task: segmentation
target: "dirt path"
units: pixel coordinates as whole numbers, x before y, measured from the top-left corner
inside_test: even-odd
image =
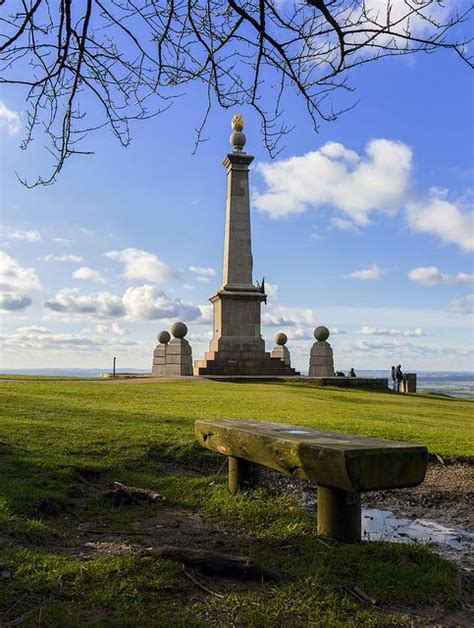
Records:
[[[421,519],[434,522],[446,527],[474,532],[474,466],[466,463],[444,464],[430,464],[425,481],[416,488],[365,493],[362,498],[363,509],[378,509],[391,512],[398,517],[414,520]],[[287,478],[265,470],[262,475],[262,482],[278,491],[287,491],[295,495],[300,502],[314,514],[316,509],[316,485],[291,478]],[[474,551],[467,549],[453,549],[446,545],[433,546],[445,557],[456,562],[465,571],[474,575]]]

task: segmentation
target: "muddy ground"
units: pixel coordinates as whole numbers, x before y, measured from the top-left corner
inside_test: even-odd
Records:
[[[134,522],[135,538],[125,534],[122,541],[119,535],[101,537],[99,528],[78,529],[77,543],[80,555],[135,552],[144,547],[157,548],[165,544],[217,551],[228,554],[252,555],[252,541],[237,529],[228,530],[210,522],[196,510],[164,506],[158,516]],[[424,519],[436,522],[450,528],[474,529],[474,466],[460,463],[446,464],[430,464],[425,482],[417,488],[369,493],[363,496],[363,508],[375,508],[391,511],[398,516],[410,519]],[[391,610],[410,613],[414,626],[474,626],[474,601],[472,595],[474,567],[474,552],[468,549],[455,550],[439,545],[432,548],[457,564],[460,569],[459,585],[462,589],[463,607],[459,610],[434,608],[418,615],[411,609],[395,608]],[[260,483],[275,490],[294,494],[303,505],[315,515],[316,503],[316,486],[263,469]],[[206,586],[225,592],[221,581],[207,578]],[[224,465],[220,473],[227,473]],[[240,586],[248,589],[249,583]]]
[[[118,530],[110,531],[108,522],[98,519],[78,523],[72,538],[59,540],[47,549],[86,560],[99,555],[135,554],[169,545],[187,548],[217,551],[224,554],[252,556],[252,547],[255,541],[238,529],[227,529],[209,521],[198,509],[180,507],[164,502],[156,516],[136,520],[132,525],[122,532]],[[438,522],[448,527],[474,529],[474,469],[472,465],[456,463],[447,465],[430,464],[425,482],[418,488],[369,493],[363,496],[363,507],[389,510],[397,515],[412,519],[422,518]],[[414,626],[474,626],[472,597],[469,592],[472,588],[472,575],[474,571],[474,554],[465,550],[456,551],[434,546],[435,550],[457,563],[460,568],[459,585],[462,591],[463,606],[458,609],[431,608],[416,612],[412,609],[398,608],[386,608],[385,612],[394,611],[410,615]],[[261,484],[280,492],[289,492],[295,495],[300,502],[315,515],[316,489],[314,485],[291,478],[287,478],[268,470],[262,470]],[[210,576],[194,578],[185,572],[191,579],[189,585],[193,591],[192,600],[204,599],[208,593],[220,595],[230,592],[247,592],[257,587],[256,583],[235,581]],[[204,470],[187,468],[185,472],[193,474]],[[291,551],[291,547],[282,546],[280,551]],[[226,474],[226,466],[220,466],[220,473]],[[5,538],[6,545],[10,539]]]

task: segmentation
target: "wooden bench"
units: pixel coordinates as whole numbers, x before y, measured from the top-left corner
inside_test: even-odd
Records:
[[[291,425],[252,420],[221,419],[217,420],[197,420],[195,426],[197,439],[203,447],[227,456],[229,460],[229,490],[234,493],[243,488],[252,488],[258,481],[258,465],[269,467],[282,473],[317,483],[317,534],[342,541],[349,542],[361,540],[361,516],[360,493],[375,490],[385,490],[416,486],[424,480],[427,466],[428,454],[426,447],[381,439],[323,431]]]

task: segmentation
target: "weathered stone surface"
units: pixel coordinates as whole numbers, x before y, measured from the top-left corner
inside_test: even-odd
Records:
[[[171,334],[176,338],[184,338],[188,331],[188,329],[184,322],[176,322],[172,325],[171,330]]]
[[[277,344],[274,348],[271,354],[272,357],[281,359],[287,366],[291,366],[291,358],[289,350],[286,346]]]
[[[171,339],[171,336],[169,332],[165,330],[160,332],[159,333],[157,337],[159,343],[164,344],[168,344]]]
[[[317,430],[290,425],[251,420],[222,419],[195,421],[196,438],[202,446],[219,453],[247,460],[293,476],[314,481],[321,485],[352,493],[415,486],[423,481],[427,466],[428,456],[427,447],[393,441]]]
[[[318,326],[314,331],[314,335],[317,341],[326,341],[329,337],[330,333],[328,328],[324,326]]]
[[[248,167],[255,157],[249,154],[238,152],[234,152],[227,155],[223,162],[227,170],[227,192],[223,276],[223,287],[229,289],[254,289],[252,278],[252,265],[249,194],[248,185]]]
[[[194,364],[194,375],[225,375],[229,374],[260,375],[292,375],[296,372],[281,360],[273,360],[265,350],[265,344],[261,334],[261,304],[267,297],[261,289],[253,284],[253,262],[251,248],[251,233],[248,170],[250,163],[254,160],[253,156],[242,152],[243,144],[239,143],[242,135],[240,131],[233,134],[233,152],[226,156],[223,163],[227,170],[226,215],[224,246],[223,277],[222,287],[210,299],[213,305],[213,336],[205,360],[200,360]]]
[[[417,377],[416,373],[405,373],[402,381],[401,388],[401,392],[406,393],[416,393],[417,389]]]
[[[274,338],[276,345],[286,345],[288,338],[286,334],[282,332],[277,332],[279,333],[275,334]]]
[[[155,348],[153,362],[152,375],[156,377],[164,377],[189,376],[193,374],[192,354],[192,350],[190,345],[186,339],[181,337],[176,337],[167,344],[160,344]]]
[[[167,344],[162,343],[156,346],[153,356],[152,373],[153,377],[160,377],[164,375],[164,373],[166,362],[166,358]],[[164,333],[166,332],[160,332],[159,336]]]
[[[312,345],[310,354],[309,369],[308,373],[309,377],[330,377],[335,375],[333,352],[331,345],[323,339],[324,340],[319,340]],[[315,329],[315,337],[325,338],[329,337],[329,330],[325,327],[322,326]]]

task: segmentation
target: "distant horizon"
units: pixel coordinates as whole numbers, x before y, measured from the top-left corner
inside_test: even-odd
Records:
[[[22,367],[11,369],[0,368],[0,375],[16,372],[27,371],[69,371],[97,371],[108,372],[112,370],[111,366],[97,367],[93,366],[85,367],[58,366],[56,367],[36,367],[32,368],[26,367]],[[449,373],[466,374],[474,376],[474,370],[460,370],[440,369],[434,370],[418,369],[420,370],[413,369],[418,374],[432,373],[436,374]],[[151,366],[141,368],[137,367],[116,367],[116,373],[127,372],[132,372],[143,373],[151,372]],[[364,372],[378,372],[385,371],[390,372],[390,367],[384,368],[358,368],[357,371]],[[349,371],[350,367],[342,367],[337,370],[345,371]]]

